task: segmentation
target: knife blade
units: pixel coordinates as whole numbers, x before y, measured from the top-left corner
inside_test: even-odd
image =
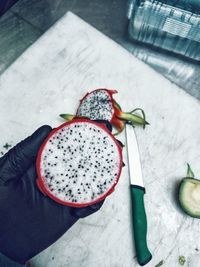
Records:
[[[142,173],[140,160],[138,146],[137,141],[134,130],[132,125],[126,124],[126,141],[127,145],[128,163],[129,168],[130,184],[132,211],[132,217],[133,229],[135,244],[136,254],[138,263],[142,266],[148,263],[152,258],[152,256],[148,248],[147,241],[147,220],[144,202],[145,186],[144,188]]]

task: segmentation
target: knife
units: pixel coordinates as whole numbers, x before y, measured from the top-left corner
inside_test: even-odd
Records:
[[[152,256],[148,248],[147,243],[147,220],[144,203],[144,198],[145,190],[143,182],[141,166],[140,162],[139,153],[137,142],[134,130],[132,125],[126,124],[126,138],[127,146],[128,160],[130,180],[131,199],[132,205],[133,228],[135,244],[136,254],[138,263],[142,266],[148,263],[152,258]]]

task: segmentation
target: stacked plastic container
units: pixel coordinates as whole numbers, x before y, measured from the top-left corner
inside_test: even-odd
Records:
[[[132,39],[171,51],[199,61],[200,59],[200,0],[162,0],[158,1],[152,0],[129,0],[128,18],[130,19],[129,28],[129,34]]]

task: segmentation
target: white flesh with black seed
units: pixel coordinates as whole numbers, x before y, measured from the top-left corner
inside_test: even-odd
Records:
[[[76,203],[87,203],[95,200],[106,193],[114,184],[118,176],[121,162],[120,155],[117,144],[104,129],[91,123],[81,122],[68,124],[58,130],[50,137],[43,150],[41,156],[40,169],[41,175],[44,179],[45,186],[49,192],[58,198],[62,201]]]
[[[100,89],[90,93],[82,100],[76,115],[80,116],[87,117],[93,120],[97,119],[100,120],[106,120],[110,121],[112,118],[114,110],[113,111],[112,101],[110,95],[106,90]]]

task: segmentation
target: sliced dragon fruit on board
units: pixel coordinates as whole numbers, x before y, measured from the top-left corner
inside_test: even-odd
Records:
[[[75,119],[61,125],[52,131],[40,148],[37,159],[37,173],[38,175],[37,184],[40,190],[58,203],[65,205],[77,207],[85,207],[96,203],[102,200],[111,193],[118,182],[123,164],[122,157],[122,148],[120,144],[104,124],[86,119]]]
[[[80,100],[80,104],[77,111],[76,117],[86,117],[95,120],[107,120],[116,128],[119,133],[124,129],[126,122],[133,124],[139,124],[144,126],[149,124],[145,119],[145,114],[143,110],[139,108],[137,108],[129,112],[123,112],[119,104],[113,99],[113,94],[117,93],[117,90],[101,89],[96,89],[87,94]],[[61,114],[59,115],[67,121],[75,117],[74,115],[68,114]],[[137,114],[133,114],[137,111],[142,111],[142,117]]]

